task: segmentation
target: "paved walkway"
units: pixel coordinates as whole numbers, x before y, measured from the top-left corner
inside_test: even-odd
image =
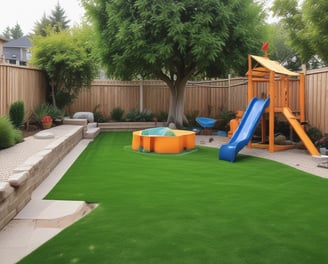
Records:
[[[60,138],[67,136],[67,133],[71,133],[71,125],[62,125],[64,126],[59,126],[49,129],[54,136],[54,138],[47,139],[45,138],[41,139],[37,139],[32,136],[25,138],[23,142],[16,145],[10,148],[1,150],[0,153],[0,181],[6,181],[12,173],[14,169],[23,164],[28,158],[44,149],[44,148]],[[40,132],[43,133],[49,130],[44,130]]]
[[[324,178],[328,178],[328,169],[319,167],[317,166],[318,164],[317,160],[310,155],[307,150],[303,149],[293,149],[271,153],[267,149],[252,148],[250,149],[246,147],[239,152],[243,154],[260,157],[268,159],[277,161],[288,165],[295,168]],[[227,143],[229,139],[227,137],[213,136],[197,136],[196,143],[198,145],[203,145],[213,147],[219,147],[223,144]]]
[[[82,140],[60,163],[51,173],[47,179],[34,191],[31,202],[4,228],[0,232],[0,252],[1,264],[11,264],[15,263],[48,240],[57,234],[70,223],[85,215],[90,210],[84,202],[58,201],[47,201],[43,200],[44,196],[53,188],[74,161],[87,146],[90,140]],[[264,149],[252,149],[244,148],[240,153],[275,160],[286,164],[290,166],[313,174],[321,177],[328,178],[328,169],[317,167],[317,163],[313,159],[306,150],[294,149],[280,152],[270,153]],[[26,158],[42,149],[44,145],[50,144],[44,140],[37,140],[30,136],[23,149],[21,146],[1,151],[0,158],[1,169],[0,174],[7,175],[9,172],[3,168],[8,167],[15,168]],[[217,136],[196,136],[196,144],[204,146],[214,147],[218,148],[223,144],[228,142],[228,138]],[[41,144],[36,146],[36,142]]]

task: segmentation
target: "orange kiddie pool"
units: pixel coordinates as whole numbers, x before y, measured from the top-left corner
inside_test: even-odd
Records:
[[[155,127],[157,128],[152,128],[133,132],[132,149],[136,151],[150,152],[161,153],[180,153],[186,150],[191,150],[195,148],[195,132],[191,131],[183,130],[175,130],[165,127]]]

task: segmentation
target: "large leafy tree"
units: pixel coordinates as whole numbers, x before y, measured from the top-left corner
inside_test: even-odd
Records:
[[[237,73],[245,69],[247,54],[256,50],[262,43],[262,30],[264,17],[261,11],[261,7],[252,0],[236,0],[232,1],[216,0],[185,0],[181,1],[171,0],[83,0],[84,5],[95,26],[98,37],[100,54],[103,64],[108,68],[108,74],[117,78],[128,79],[138,76],[144,78],[159,78],[166,83],[170,91],[170,102],[168,122],[174,122],[178,127],[182,125],[184,117],[184,102],[185,86],[187,82],[193,75],[202,74],[208,77],[218,76],[232,70]]]
[[[316,67],[320,62],[317,57],[317,55],[328,64],[328,53],[327,49],[328,39],[328,21],[327,17],[328,7],[328,2],[325,0],[305,0],[302,5],[299,5],[299,1],[295,0],[275,0],[272,9],[275,15],[281,17],[281,21],[285,27],[289,37],[290,46],[297,51],[301,58],[303,63],[307,63],[311,67]]]
[[[269,31],[268,35],[269,49],[269,55],[271,59],[278,61],[287,68],[295,71],[300,70],[302,64],[300,58],[295,50],[291,48],[289,44],[288,37],[288,33],[286,29],[281,22],[268,25],[268,31]]]
[[[304,13],[304,17],[306,22],[308,31],[311,38],[311,45],[318,55],[322,59],[328,64],[328,16],[327,17],[328,9],[328,1],[324,0],[305,0],[303,7]]]
[[[92,33],[88,27],[82,28],[74,28],[71,30],[50,33],[47,37],[43,37],[39,35],[35,35],[32,39],[33,46],[32,51],[32,58],[31,63],[38,67],[46,72],[49,82],[50,88],[50,95],[53,105],[58,107],[61,109],[65,106],[70,104],[78,94],[82,87],[89,87],[97,72],[96,61],[90,51],[92,50],[91,41],[89,41],[89,37]]]

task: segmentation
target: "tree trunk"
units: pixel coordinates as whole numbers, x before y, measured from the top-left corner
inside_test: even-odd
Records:
[[[50,81],[51,91],[51,95],[54,108],[55,106],[56,108],[56,104],[55,91],[55,81],[53,80]]]
[[[191,66],[186,68],[181,72],[174,74],[170,74],[170,77],[161,72],[159,76],[168,86],[170,91],[170,98],[168,118],[167,123],[174,123],[177,128],[183,128],[183,121],[186,120],[184,113],[184,104],[185,90],[188,79],[192,76],[195,68]]]
[[[170,101],[168,117],[168,123],[174,123],[177,128],[179,128],[183,127],[184,113],[184,102],[185,90],[186,82],[177,82],[177,81],[171,86],[169,86],[170,90]]]

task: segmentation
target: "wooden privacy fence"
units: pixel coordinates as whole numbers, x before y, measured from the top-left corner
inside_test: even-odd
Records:
[[[169,106],[169,90],[164,82],[147,80],[138,81],[95,80],[90,89],[83,89],[76,100],[67,110],[71,113],[82,111],[93,111],[97,105],[99,109],[107,118],[114,107],[121,107],[126,113],[134,108],[138,110],[148,109],[155,113],[168,112]],[[247,106],[247,78],[243,77],[230,78],[210,81],[202,81],[198,82],[192,81],[188,82],[185,97],[185,114],[191,114],[199,113],[197,115],[215,117],[223,110],[245,110]],[[42,72],[33,68],[14,66],[6,64],[0,64],[0,115],[7,115],[10,105],[15,101],[20,100],[24,101],[27,112],[31,112],[35,106],[45,102],[45,77]],[[328,133],[328,68],[317,70],[313,70],[306,72],[305,79],[305,115],[310,124],[317,127],[324,133]],[[298,97],[299,95],[298,84],[290,79],[289,90],[289,103],[293,110],[299,110],[299,105]],[[267,96],[267,88],[265,83],[258,83],[255,88],[259,96]]]
[[[99,106],[98,110],[108,117],[113,108],[118,107],[122,108],[126,113],[132,109],[142,110],[147,109],[152,111],[152,113],[168,112],[170,95],[168,87],[164,82],[147,80],[139,81],[131,81],[95,80],[92,85],[91,89],[83,89],[75,101],[69,108],[69,112],[73,113],[79,111],[93,111],[96,106]],[[247,79],[242,77],[238,78],[225,79],[212,81],[188,82],[186,89],[185,100],[185,114],[197,112],[201,115],[214,117],[223,110],[245,109],[247,102]]]
[[[97,80],[93,82],[91,89],[83,89],[78,98],[69,108],[69,112],[73,113],[79,111],[93,111],[96,106],[106,116],[108,117],[113,108],[118,107],[122,108],[126,113],[133,108],[139,110],[148,109],[155,113],[160,113],[161,111],[168,112],[170,95],[169,90],[165,83],[161,81],[134,81],[128,82],[107,80],[105,81]],[[187,83],[185,98],[185,111],[186,115],[198,113],[199,116],[216,117],[221,111],[230,110],[234,111],[241,110],[245,110],[247,103],[247,78],[243,77],[237,77],[233,78],[207,81],[191,81]],[[298,83],[290,79],[289,92],[290,104],[293,109],[299,109],[298,90]],[[259,83],[255,86],[256,94],[265,98],[268,93],[267,88],[267,83]]]
[[[155,113],[168,112],[169,106],[169,90],[164,82],[144,80],[137,81],[95,80],[92,85],[91,89],[83,89],[77,99],[69,108],[69,112],[72,113],[79,111],[93,111],[97,105],[99,109],[107,118],[114,107],[121,107],[126,113],[133,108],[139,110],[148,109]],[[202,116],[216,117],[223,110],[245,110],[247,106],[247,77],[235,77],[233,78],[223,79],[211,81],[188,82],[186,89],[185,100],[185,114],[192,114],[197,113]],[[306,94],[305,93],[306,118],[312,126],[315,126],[325,133],[328,133],[328,67],[320,70],[312,70],[307,72],[305,78],[306,82],[305,86]],[[289,85],[288,103],[293,110],[299,111],[299,86],[297,81],[291,79]],[[267,97],[267,83],[258,83],[255,88],[258,96]],[[278,85],[276,95],[284,91]],[[276,103],[278,106],[278,99],[275,97]]]
[[[43,72],[34,68],[16,66],[5,64],[0,64],[0,116],[8,115],[9,109],[11,104],[16,101],[20,100],[24,102],[25,109],[27,118],[34,108],[38,105],[45,102],[46,94],[46,85],[45,76]]]
[[[305,115],[310,124],[319,128],[323,133],[328,133],[328,68],[323,68],[325,69],[307,71],[305,79],[305,107],[306,113]]]

